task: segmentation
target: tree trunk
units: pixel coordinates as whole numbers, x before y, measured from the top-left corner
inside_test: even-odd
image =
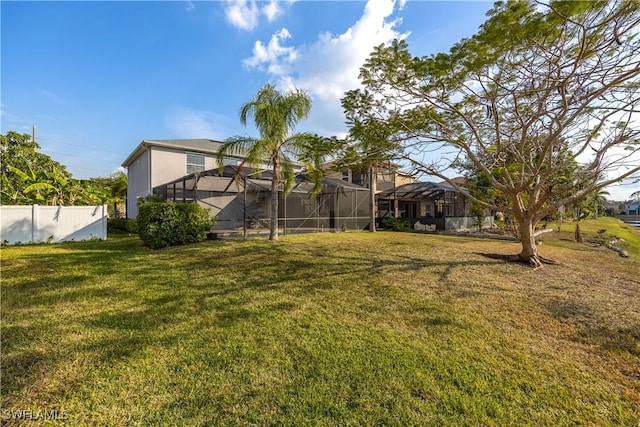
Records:
[[[522,260],[528,262],[533,267],[540,267],[542,263],[537,250],[534,233],[534,225],[532,219],[526,217],[518,223],[518,229],[522,246],[522,250],[519,256]]]
[[[376,180],[375,166],[371,166],[369,170],[369,178],[370,200],[370,221],[369,232],[376,232],[376,226],[375,221],[376,217],[375,212],[375,206]]]
[[[276,177],[276,167],[274,164],[274,177],[273,177],[270,195],[271,201],[270,206],[270,229],[269,240],[279,240],[278,231],[278,187],[279,185],[278,180]]]
[[[580,222],[578,221],[576,222],[575,235],[575,241],[578,243],[583,243],[584,241],[583,235],[580,228]]]

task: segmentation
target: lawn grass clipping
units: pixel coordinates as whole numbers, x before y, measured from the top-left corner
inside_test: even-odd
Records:
[[[71,425],[540,425],[638,425],[640,417],[640,295],[638,233],[632,230],[628,236],[631,258],[625,258],[599,246],[571,243],[572,227],[565,224],[562,233],[543,234],[540,253],[563,264],[536,269],[485,257],[480,253],[518,253],[518,243],[448,236],[388,232],[323,234],[285,237],[279,243],[264,240],[218,241],[156,251],[144,248],[136,237],[116,237],[104,242],[2,248],[2,410],[64,410]],[[587,239],[599,229],[619,227],[613,220],[604,219],[583,228]],[[20,421],[3,419],[6,425],[18,425]]]

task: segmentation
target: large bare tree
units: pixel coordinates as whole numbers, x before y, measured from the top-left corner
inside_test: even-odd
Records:
[[[500,193],[506,204],[495,208],[506,209],[517,223],[522,246],[519,257],[537,267],[546,260],[538,254],[534,236],[535,226],[541,219],[565,205],[582,200],[593,192],[640,171],[640,124],[638,118],[640,94],[640,47],[638,36],[640,25],[640,3],[635,1],[555,2],[548,4],[521,1],[497,2],[476,35],[455,44],[449,52],[425,57],[412,57],[405,40],[377,47],[361,70],[362,89],[349,93],[352,105],[359,106],[356,114],[362,122],[375,120],[392,131],[393,138],[404,146],[403,157],[419,171],[448,179],[452,167],[466,165],[485,176],[493,190]]]

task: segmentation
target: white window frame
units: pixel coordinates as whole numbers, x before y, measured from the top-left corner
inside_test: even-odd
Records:
[[[196,172],[203,172],[205,169],[205,155],[201,153],[189,152],[185,152],[185,168],[186,176]],[[202,163],[198,162],[189,161],[189,156],[197,156],[202,159]],[[193,169],[190,171],[190,167]]]
[[[224,156],[226,157],[223,157],[222,165],[225,166],[236,166],[239,164],[239,160],[236,158],[230,157]]]

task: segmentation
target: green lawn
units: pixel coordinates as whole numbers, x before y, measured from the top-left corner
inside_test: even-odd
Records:
[[[217,241],[157,251],[146,250],[136,237],[113,236],[109,241],[2,248],[2,425],[19,425],[9,411],[57,411],[67,417],[66,425],[399,425],[548,425],[639,425],[640,414],[640,233],[609,219],[584,223],[587,244],[572,243],[573,224],[564,223],[563,232],[542,235],[541,254],[563,264],[536,269],[483,256],[487,253],[517,254],[520,245],[505,241],[406,233],[349,233],[290,236],[273,243],[265,240]],[[611,234],[625,234],[631,259],[590,243],[600,228]],[[27,425],[46,424],[42,419]]]

